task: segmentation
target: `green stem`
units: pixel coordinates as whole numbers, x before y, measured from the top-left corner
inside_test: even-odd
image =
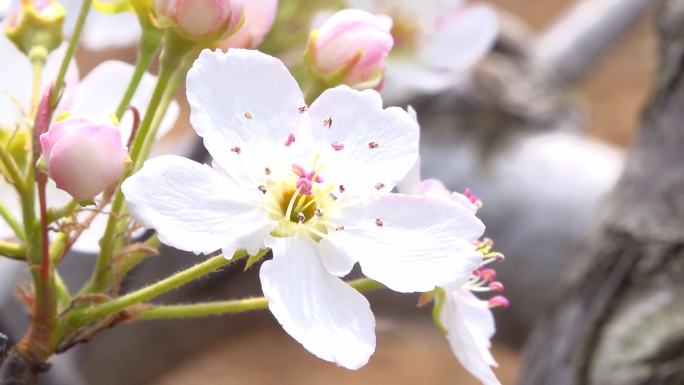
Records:
[[[256,310],[266,309],[268,305],[266,298],[262,297],[252,298],[195,304],[179,305],[159,306],[143,311],[136,315],[136,319],[141,320],[171,319],[174,318],[191,318],[227,314],[233,314]]]
[[[27,182],[23,179],[19,170],[18,166],[7,150],[3,145],[0,145],[0,162],[7,172],[9,178],[11,182],[15,187],[17,191],[21,194],[27,189],[26,184]]]
[[[140,263],[146,258],[150,256],[150,253],[142,251],[128,256],[124,259],[114,272],[119,277],[123,277],[127,274],[136,266]],[[151,249],[158,249],[161,243],[157,235],[155,234],[143,243],[146,248]]]
[[[252,298],[204,303],[180,305],[158,306],[141,312],[136,315],[136,319],[143,320],[149,320],[179,318],[189,318],[228,314],[233,314],[256,310],[267,309],[268,305],[267,299],[263,297]],[[385,288],[382,284],[367,278],[364,278],[348,282],[349,285],[361,292],[365,292]]]
[[[142,79],[152,60],[158,51],[161,44],[163,33],[155,28],[144,28],[142,34],[140,41],[138,55],[133,74],[128,86],[116,110],[116,115],[117,119],[121,119],[129,105]]]
[[[57,271],[54,271],[54,276],[55,286],[58,304],[60,309],[67,308],[71,302],[71,295],[69,290],[67,286]]]
[[[50,101],[51,108],[56,108],[60,95],[64,85],[64,79],[71,61],[74,56],[76,48],[80,39],[80,36],[93,0],[83,0],[81,6],[72,36],[71,37],[57,76],[54,83],[54,86]]]
[[[50,208],[48,211],[48,223],[53,223],[60,219],[70,216],[75,213],[75,212],[80,206],[78,202],[72,199],[65,205],[59,208]]]
[[[151,127],[149,132],[142,146],[140,153],[135,162],[133,170],[138,171],[142,166],[144,162],[148,157],[152,147],[156,140],[158,130],[166,112],[170,104],[175,98],[178,88],[184,79],[190,66],[185,63],[172,77],[169,82],[169,86],[163,96],[159,106],[159,110],[165,112],[160,114],[155,115],[150,125]]]
[[[7,224],[8,224],[15,234],[21,241],[25,241],[25,234],[21,224],[19,222],[14,216],[1,201],[0,203],[0,217],[4,219]]]
[[[168,292],[188,283],[196,280],[233,262],[228,260],[223,255],[219,255],[209,259],[202,263],[198,264],[151,285],[105,303],[92,306],[84,309],[76,310],[71,314],[69,323],[74,326],[83,325],[106,317],[115,314],[132,306],[152,299]]]
[[[65,251],[66,246],[68,238],[66,234],[60,232],[54,237],[50,246],[49,253],[49,257],[52,264],[56,266],[60,262]]]
[[[45,63],[45,58],[40,57],[32,61],[33,71],[32,94],[30,116],[35,116],[40,101],[41,93],[41,83],[42,77],[43,67]]]
[[[177,71],[186,71],[186,58],[196,47],[191,43],[180,40],[170,32],[165,35],[165,47],[161,57],[159,74],[156,86],[145,114],[130,150],[130,154],[135,167],[123,176],[122,181],[140,168],[145,159],[154,140],[160,122],[180,82],[177,75]],[[125,200],[119,185],[112,205],[105,232],[100,242],[101,248],[92,277],[86,286],[82,289],[82,293],[104,292],[109,284],[105,278],[117,246],[116,234],[120,233],[126,225],[126,220],[123,215],[125,210]]]
[[[25,255],[26,251],[24,247],[21,245],[1,240],[0,241],[0,255],[7,257],[11,259],[20,260],[25,260]]]
[[[160,67],[157,85],[152,96],[149,106],[144,116],[130,152],[131,157],[135,164],[141,161],[141,156],[144,145],[148,137],[154,137],[153,132],[153,124],[156,115],[162,116],[167,112],[161,108],[161,104],[167,91],[172,82],[173,76],[181,67],[184,67],[185,56],[191,51],[194,46],[193,44],[180,40],[171,31],[165,35],[165,45],[160,60]]]

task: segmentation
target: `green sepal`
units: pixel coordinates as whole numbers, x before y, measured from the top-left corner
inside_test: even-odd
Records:
[[[432,311],[432,315],[433,321],[442,334],[448,335],[448,330],[444,325],[441,320],[441,315],[445,304],[446,298],[446,292],[441,288],[437,288],[433,291],[434,293],[434,305]]]
[[[11,42],[12,41],[19,50],[29,57],[32,61],[36,60],[43,61],[47,58],[47,54],[60,46],[64,38],[63,31],[63,25],[66,12],[63,6],[59,3],[53,0],[49,0],[48,8],[39,11],[35,6],[32,1],[23,1],[21,7],[18,11],[18,15],[13,19],[19,21],[7,23],[5,33]]]
[[[269,249],[267,248],[262,248],[254,255],[250,255],[245,265],[244,271],[246,271],[261,260],[267,253]]]

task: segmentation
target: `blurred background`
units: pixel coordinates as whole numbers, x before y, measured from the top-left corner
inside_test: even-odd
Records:
[[[493,351],[500,367],[495,371],[504,384],[515,384],[521,347],[537,316],[542,313],[560,273],[582,244],[605,194],[610,190],[621,172],[624,152],[633,140],[640,112],[653,80],[656,46],[652,20],[660,2],[587,0],[583,3],[604,4],[583,15],[570,16],[579,2],[574,0],[492,0],[502,16],[502,33],[492,53],[480,62],[469,79],[457,87],[435,95],[419,95],[398,102],[416,107],[422,128],[422,176],[440,178],[455,191],[471,187],[484,203],[481,216],[488,227],[487,234],[507,259],[496,267],[512,306],[495,310],[498,330]],[[287,335],[268,312],[193,320],[141,322],[102,333],[96,340],[57,358],[46,383],[116,385],[229,384],[425,384],[446,385],[477,384],[476,380],[461,368],[453,356],[446,341],[432,323],[428,308],[416,308],[417,297],[380,292],[369,295],[378,320],[378,349],[367,366],[354,373],[315,358]],[[260,294],[256,267],[243,274],[240,265],[161,298],[160,302],[221,299]],[[127,285],[133,288],[195,262],[197,257],[167,249],[138,268]],[[182,91],[179,96],[181,115],[172,133],[160,144],[159,152],[182,152],[202,159],[192,145],[197,143],[188,122],[188,110]],[[81,49],[77,59],[83,76],[103,60],[114,58],[133,63],[136,53],[134,47],[98,52]],[[25,328],[24,314],[12,299],[1,305],[0,330],[6,329],[16,338]],[[64,261],[73,285],[86,278],[94,258],[89,255],[75,255]],[[564,39],[577,41],[564,52],[550,52],[543,44],[556,47]],[[615,24],[609,32],[580,23],[596,16],[599,25]],[[593,33],[573,36],[582,26]],[[573,66],[572,62],[577,56],[586,60]],[[571,18],[576,28],[564,26]]]

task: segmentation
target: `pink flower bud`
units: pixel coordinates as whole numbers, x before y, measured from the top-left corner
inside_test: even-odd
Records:
[[[366,12],[352,9],[347,9],[336,13],[324,22],[318,30],[312,32],[309,44],[308,60],[314,74],[330,86],[343,83],[358,88],[368,88],[375,87],[381,83],[385,67],[385,58],[393,46],[393,39],[390,33],[392,26],[392,19],[386,16],[376,16]]]
[[[220,42],[218,46],[226,51],[229,48],[255,48],[262,42],[265,36],[270,30],[274,22],[278,5],[278,0],[248,0],[244,6],[244,23],[240,29],[228,38]]]
[[[243,16],[243,0],[156,0],[156,10],[160,27],[175,27],[177,32],[184,38],[191,40],[200,40],[204,39],[217,40],[229,35],[239,27]]]
[[[74,118],[53,124],[47,133],[41,135],[40,140],[44,159],[47,165],[48,174],[56,183],[57,187],[67,192],[79,201],[88,201],[118,181],[125,171],[126,163],[129,158],[127,150],[123,145],[119,130],[114,126],[97,122],[84,118]]]

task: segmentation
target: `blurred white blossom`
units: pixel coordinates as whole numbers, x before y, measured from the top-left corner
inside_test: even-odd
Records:
[[[460,0],[428,0],[424,1],[406,0],[347,0],[350,7],[388,15],[394,20],[393,34],[395,45],[389,58],[383,93],[394,100],[400,100],[419,93],[436,93],[456,84],[492,47],[498,34],[498,19],[494,8],[484,4],[467,4]]]

